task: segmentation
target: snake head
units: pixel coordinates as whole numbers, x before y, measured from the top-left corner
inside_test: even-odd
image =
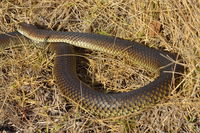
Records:
[[[37,34],[40,32],[38,32],[38,28],[35,26],[34,25],[23,22],[22,22],[18,24],[17,31],[21,34],[28,38],[37,42],[41,42],[41,40],[39,40],[37,36],[41,34]]]

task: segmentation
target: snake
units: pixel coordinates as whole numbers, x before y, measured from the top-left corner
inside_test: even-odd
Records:
[[[169,95],[174,88],[172,88],[180,82],[180,78],[184,71],[184,67],[179,63],[176,63],[181,59],[178,54],[160,50],[153,48],[148,47],[142,44],[132,41],[124,39],[119,38],[114,36],[110,36],[92,33],[76,32],[57,31],[44,29],[40,29],[33,25],[23,22],[19,24],[16,32],[5,34],[0,34],[0,48],[5,49],[10,44],[14,45],[20,43],[21,38],[25,38],[25,40],[32,40],[38,42],[44,42],[53,43],[51,48],[56,54],[54,61],[54,65],[53,74],[55,77],[56,83],[59,89],[64,95],[69,100],[73,103],[78,105],[84,110],[93,115],[103,117],[111,117],[128,115],[140,110],[151,105],[153,105],[159,102]],[[79,79],[76,72],[76,61],[74,56],[66,56],[74,53],[72,46],[88,49],[92,51],[99,51],[111,55],[124,57],[130,60],[132,64],[136,64],[146,69],[159,74],[159,75],[155,80],[144,86],[140,88],[126,92],[115,92],[107,93],[94,89],[90,87]]]

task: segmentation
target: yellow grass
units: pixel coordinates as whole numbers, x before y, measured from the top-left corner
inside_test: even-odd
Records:
[[[191,132],[195,133],[200,132],[200,32],[200,0],[184,0],[180,1],[174,0],[169,1],[165,0],[152,0],[148,1],[134,0],[59,0],[4,0],[0,2],[0,32],[3,33],[14,31],[14,27],[20,22],[27,22],[45,27],[45,28],[63,31],[89,32],[116,36],[122,38],[137,41],[147,46],[180,54],[184,60],[182,64],[186,67],[180,87],[178,91],[174,90],[170,96],[158,104],[123,118],[102,120],[88,114],[72,104],[65,99],[56,86],[52,73],[53,65],[53,54],[47,53],[47,47],[36,44],[28,45],[24,42],[22,46],[0,52],[0,130],[11,130],[21,132],[92,132],[96,133],[119,132]],[[127,60],[119,57],[115,57],[96,52],[82,50],[77,50],[82,55],[86,57],[87,63],[80,57],[77,70],[80,78],[91,86],[98,88],[107,88],[107,91],[121,91],[128,90],[142,86],[153,80],[153,75],[144,69],[135,67],[127,63]]]

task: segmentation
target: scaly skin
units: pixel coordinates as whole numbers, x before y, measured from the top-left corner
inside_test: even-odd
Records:
[[[173,79],[177,79],[183,71],[183,67],[178,64],[175,64],[173,60],[176,60],[177,55],[167,52],[165,52],[150,48],[131,41],[120,39],[115,37],[93,34],[89,33],[67,32],[60,32],[45,30],[38,29],[32,25],[24,23],[19,24],[18,32],[19,32],[26,37],[32,40],[40,42],[50,42],[67,43],[65,44],[53,44],[52,48],[58,56],[56,56],[55,60],[54,73],[58,87],[64,94],[69,99],[73,102],[81,106],[84,110],[88,111],[93,114],[103,117],[118,116],[126,115],[134,112],[148,105],[156,103],[166,96],[171,92],[171,86],[174,84]],[[70,56],[61,56],[60,55],[72,53],[71,49],[68,45],[70,44],[82,48],[86,48],[91,50],[95,50],[107,53],[114,55],[120,55],[128,58],[135,63],[140,65],[147,69],[151,70],[160,74],[160,76],[152,82],[145,86],[135,90],[129,92],[119,93],[108,93],[108,94],[92,89],[78,79],[75,69],[75,62],[74,57]],[[0,44],[3,48],[5,44]],[[3,38],[6,40],[6,37],[1,37]],[[8,42],[10,41],[3,41]]]

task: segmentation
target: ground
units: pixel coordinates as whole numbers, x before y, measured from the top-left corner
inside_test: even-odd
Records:
[[[148,1],[134,0],[60,0],[2,0],[0,3],[0,30],[1,34],[14,31],[19,22],[26,22],[40,26],[47,29],[62,31],[91,32],[99,34],[110,35],[138,42],[146,46],[179,54],[183,59],[179,63],[185,67],[183,78],[178,86],[174,88],[170,96],[154,106],[149,107],[122,118],[102,119],[90,115],[69,102],[59,91],[52,73],[54,54],[48,51],[47,45],[29,44],[25,42],[21,46],[5,50],[1,50],[0,55],[0,120],[0,131],[27,132],[100,132],[104,133],[111,132],[170,132],[191,132],[196,133],[200,132],[200,36],[200,0],[185,0],[179,1],[175,0],[167,1],[152,0]],[[115,57],[94,51],[90,51],[81,49],[77,49],[77,55],[79,55],[77,71],[80,79],[87,83],[92,87],[100,88],[104,88],[108,91],[122,91],[140,87],[152,81],[154,76],[150,72],[127,63],[127,60],[120,57]]]

